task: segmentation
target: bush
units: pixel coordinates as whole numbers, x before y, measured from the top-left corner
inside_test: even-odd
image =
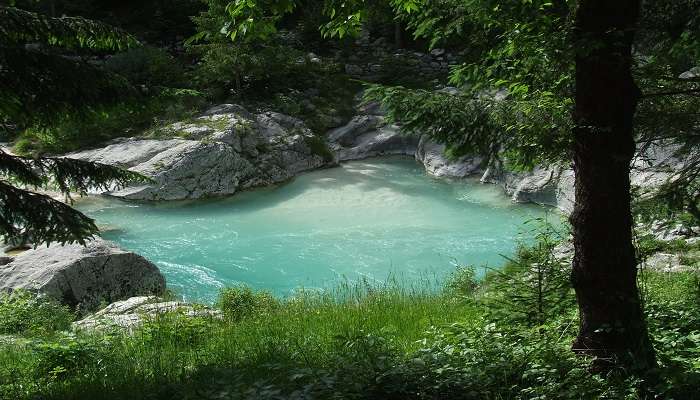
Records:
[[[209,318],[188,316],[176,311],[158,315],[154,318],[147,319],[138,331],[143,341],[149,346],[155,348],[169,347],[186,348],[195,348],[205,343],[208,335],[211,331],[209,322]]]
[[[207,92],[212,98],[223,99],[231,96],[243,98],[252,97],[259,99],[272,99],[277,93],[284,92],[291,88],[301,89],[315,79],[315,74],[320,73],[321,67],[308,61],[304,52],[282,45],[270,44],[262,46],[238,45],[231,43],[215,43],[193,47],[193,52],[201,54],[202,58],[194,74],[194,80],[200,89]]]
[[[79,376],[83,371],[93,369],[100,366],[100,361],[102,350],[109,343],[98,342],[76,338],[71,336],[66,336],[53,341],[41,342],[35,343],[32,347],[33,352],[35,353],[38,361],[36,370],[37,378],[44,378],[47,376],[55,380]]]
[[[217,300],[217,305],[222,311],[227,319],[234,321],[239,321],[245,318],[262,315],[266,314],[280,307],[279,301],[272,296],[269,292],[263,291],[254,292],[250,287],[243,286],[222,289]]]
[[[85,115],[64,115],[61,121],[50,127],[36,127],[30,128],[21,133],[14,147],[17,153],[27,155],[60,154],[96,145],[105,141],[118,137],[136,136],[151,126],[175,119],[181,119],[193,113],[201,104],[201,98],[198,92],[184,89],[167,89],[155,95],[130,102],[117,104],[112,106],[94,109]]]
[[[448,328],[433,330],[426,341],[426,346],[381,377],[380,383],[385,388],[389,388],[397,398],[444,399],[624,399],[629,391],[635,392],[635,379],[607,379],[587,373],[587,359],[578,357],[570,351],[570,339],[561,328],[567,324],[548,325],[545,336],[539,330],[517,329],[495,323],[471,321],[465,324],[455,324]]]
[[[145,85],[148,87],[181,87],[185,84],[184,74],[184,70],[175,58],[162,49],[148,46],[143,46],[124,52],[116,54],[107,60],[105,64],[106,68],[126,78],[133,84]]]
[[[472,266],[460,266],[448,277],[444,286],[446,292],[450,295],[462,298],[471,298],[475,293],[479,286],[476,277],[476,269]]]
[[[514,258],[508,258],[502,269],[492,271],[485,279],[484,284],[486,288],[483,300],[494,318],[515,323],[524,323],[530,327],[541,326],[565,314],[575,303],[570,277],[570,265],[568,260],[557,258],[556,249],[561,242],[561,235],[547,222],[541,227],[537,228],[536,243],[532,245],[520,244]]]
[[[313,136],[305,138],[305,143],[308,145],[312,152],[314,154],[322,157],[325,162],[329,162],[333,161],[335,157],[333,152],[329,148],[325,140],[317,136]]]
[[[694,272],[662,273],[647,271],[641,276],[640,283],[643,290],[646,314],[650,333],[661,369],[661,378],[658,390],[664,398],[690,399],[697,395],[697,389],[700,385],[700,275]]]
[[[28,291],[18,290],[11,293],[0,293],[0,334],[33,336],[38,335],[45,335],[68,329],[75,317],[75,313],[66,306],[60,304],[54,300],[46,297],[40,297]]]

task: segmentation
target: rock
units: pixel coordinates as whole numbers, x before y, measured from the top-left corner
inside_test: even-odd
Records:
[[[169,200],[192,199],[217,195],[225,195],[235,193],[241,180],[255,173],[251,164],[230,146],[218,142],[208,143],[192,140],[140,140],[136,139],[116,145],[111,145],[91,153],[90,151],[69,155],[69,157],[124,167],[153,179],[152,183],[129,187],[106,193],[112,196],[138,200]]]
[[[487,167],[481,181],[485,183],[501,184],[509,195],[517,202],[528,202],[554,206],[566,214],[570,214],[573,210],[575,202],[575,178],[573,168],[566,166],[536,167],[533,171],[524,173],[513,173],[504,170],[501,165]],[[665,144],[640,148],[637,155],[631,166],[630,178],[633,186],[640,188],[645,192],[653,192],[673,176],[671,172],[677,170],[686,162],[676,156],[676,148]],[[506,93],[492,93],[488,95],[496,99],[506,95]]]
[[[565,212],[573,210],[573,201],[569,198],[573,197],[573,186],[569,187],[568,184],[574,182],[569,180],[568,170],[555,166],[549,168],[537,167],[528,172],[514,172],[505,170],[501,163],[492,163],[486,170],[481,178],[481,182],[501,185],[506,193],[510,196],[514,202],[523,203],[532,203],[556,207]]]
[[[415,156],[416,160],[423,163],[427,172],[432,175],[437,177],[458,178],[463,178],[477,174],[482,174],[484,161],[482,157],[466,156],[451,160],[445,155],[445,146],[436,143],[430,140],[427,136],[423,135],[420,140]]]
[[[685,240],[688,245],[694,246],[700,243],[700,236],[694,236],[696,237],[692,237],[685,239]]]
[[[70,306],[77,307],[82,311],[96,309],[102,303],[108,303],[139,295],[161,294],[165,288],[165,279],[156,266],[141,256],[121,249],[112,243],[99,239],[95,239],[82,246],[77,244],[64,246],[56,244],[27,251],[15,257],[13,261],[0,267],[0,290],[9,291],[19,289],[34,291],[50,296]]]
[[[72,153],[68,157],[123,167],[151,178],[153,182],[104,193],[113,196],[136,200],[170,200],[193,199],[234,194],[242,189],[279,183],[289,179],[301,172],[325,166],[329,161],[320,149],[312,146],[314,135],[300,120],[278,113],[272,112],[253,114],[236,104],[223,104],[211,108],[193,120],[176,123],[163,128],[157,135],[176,137],[163,139],[126,139],[111,144],[103,148]]]
[[[555,259],[562,263],[571,264],[574,256],[575,249],[571,238],[567,239],[569,240],[565,240],[558,244],[553,250],[553,255]]]
[[[353,76],[359,76],[363,75],[364,71],[363,68],[357,65],[353,64],[346,64],[345,66],[345,70],[346,74]]]
[[[575,180],[574,171],[570,168],[566,168],[561,171],[557,185],[556,200],[556,207],[565,214],[568,215],[573,212],[575,203]]]
[[[667,272],[680,272],[697,270],[697,266],[693,266],[683,265],[682,262],[681,256],[677,254],[665,253],[655,253],[647,258],[639,267],[642,268],[647,268],[658,271]],[[571,239],[562,242],[554,248],[554,257],[562,263],[569,264],[572,262],[574,255],[574,247]]]
[[[188,317],[199,317],[222,318],[221,312],[202,305],[195,305],[182,302],[170,301],[165,301],[155,296],[138,296],[111,304],[94,314],[74,323],[73,328],[77,330],[105,330],[113,328],[119,328],[131,331],[141,325],[145,320],[169,313],[175,313]]]
[[[345,126],[330,131],[327,135],[330,148],[336,155],[338,161],[356,160],[383,155],[415,155],[418,141],[416,137],[402,134],[398,126],[394,125],[384,125],[384,118],[377,116],[356,116]]]
[[[525,173],[507,173],[504,184],[504,188],[508,194],[512,194],[512,198],[514,202],[523,203],[531,203],[554,206],[557,206],[557,191],[560,173],[560,169],[556,167],[552,168],[546,168],[536,167],[533,171]]]
[[[440,92],[452,95],[459,95],[461,92],[458,88],[450,86],[448,86],[439,90],[439,92]]]
[[[680,224],[669,226],[662,221],[654,221],[651,225],[650,229],[652,234],[656,240],[665,241],[684,240],[695,236],[693,229]]]
[[[344,126],[332,130],[327,133],[327,140],[345,147],[353,146],[358,136],[371,131],[376,130],[380,127],[385,125],[384,117],[372,115],[360,115],[354,117]]]
[[[249,113],[245,108],[239,105],[235,104],[221,104],[212,107],[205,111],[201,116],[227,115],[233,114],[235,115],[239,115],[246,119],[253,119],[253,114]]]
[[[382,108],[381,103],[377,102],[369,102],[367,103],[363,103],[357,106],[358,110],[361,115],[365,115],[384,116],[385,114]]]
[[[693,79],[700,78],[700,66],[697,66],[683,73],[678,77],[681,79]]]
[[[307,54],[307,59],[308,57],[309,62],[314,63],[321,63],[321,60],[315,53],[311,52]]]
[[[444,50],[446,49],[437,48],[430,51],[430,55],[431,55],[434,57],[438,57],[444,55],[446,51]]]
[[[692,267],[681,264],[681,258],[678,254],[656,253],[645,259],[644,266],[650,269],[666,272],[680,272],[694,269]]]

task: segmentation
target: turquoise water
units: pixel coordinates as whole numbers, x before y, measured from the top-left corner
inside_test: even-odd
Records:
[[[80,203],[79,208],[96,219],[103,230],[104,237],[144,256],[158,265],[166,277],[169,286],[187,299],[212,301],[221,287],[242,283],[286,296],[301,286],[306,289],[329,288],[343,281],[367,280],[373,283],[382,283],[390,279],[409,284],[419,281],[438,281],[460,264],[502,264],[502,255],[512,255],[518,238],[526,238],[529,228],[522,222],[546,215],[546,208],[512,204],[499,188],[474,181],[447,182],[428,177],[422,167],[412,159],[391,159],[350,162],[338,168],[315,171],[301,176],[282,186],[242,193],[230,198],[202,201],[167,203],[130,203],[108,198],[90,198]]]

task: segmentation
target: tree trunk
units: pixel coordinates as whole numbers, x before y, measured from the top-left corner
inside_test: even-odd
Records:
[[[635,251],[632,240],[632,227],[630,181],[630,164],[635,152],[633,118],[640,94],[631,74],[631,53],[635,27],[639,14],[640,0],[580,0],[575,23],[576,53],[576,96],[573,156],[576,181],[576,204],[570,219],[573,229],[575,250],[572,277],[580,312],[579,334],[573,345],[574,351],[595,356],[594,368],[605,369],[618,365],[646,370],[655,365],[655,357],[648,334],[636,281],[637,271]]]
[[[402,25],[400,21],[395,21],[394,24],[394,42],[396,49],[400,49],[404,48],[404,30]]]

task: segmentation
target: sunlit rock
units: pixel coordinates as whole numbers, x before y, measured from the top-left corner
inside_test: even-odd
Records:
[[[193,199],[234,194],[242,189],[279,183],[287,180],[302,172],[322,167],[333,161],[323,141],[314,137],[313,133],[299,120],[283,114],[270,112],[255,115],[236,104],[222,104],[208,110],[196,118],[166,126],[150,134],[157,138],[133,138],[114,142],[103,148],[71,153],[67,157],[119,166],[144,175],[153,181],[108,192],[112,196],[136,200],[170,200]]]
[[[10,262],[0,267],[0,290],[8,291],[22,289],[38,292],[52,297],[65,304],[78,308],[82,311],[94,310],[104,303],[108,303],[139,295],[161,294],[165,289],[165,279],[156,266],[140,255],[120,249],[115,244],[99,239],[89,241],[85,246],[77,244],[65,245],[56,244],[26,251],[18,255]]]

